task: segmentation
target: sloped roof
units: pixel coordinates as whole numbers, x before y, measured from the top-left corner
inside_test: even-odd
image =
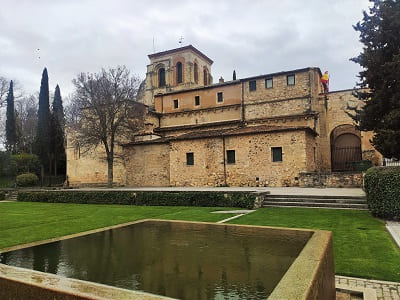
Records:
[[[133,142],[125,144],[122,146],[139,145],[145,144],[168,143],[174,141],[197,139],[218,137],[231,136],[243,135],[250,134],[267,133],[287,131],[297,131],[302,130],[307,131],[314,135],[318,134],[311,128],[307,126],[281,126],[261,125],[258,126],[250,126],[244,127],[223,129],[211,130],[204,130],[191,132],[187,133],[177,136],[161,138],[153,140]]]
[[[169,50],[151,54],[150,54],[147,56],[151,59],[166,55],[170,54],[187,50],[190,50],[197,54],[203,58],[208,62],[211,64],[213,64],[213,60],[212,60],[203,53],[197,49],[193,46],[191,45],[187,45],[189,46],[186,46]]]

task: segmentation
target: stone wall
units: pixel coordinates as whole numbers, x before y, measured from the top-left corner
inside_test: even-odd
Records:
[[[353,94],[353,90],[347,90],[343,91],[339,91],[330,93],[327,96],[327,116],[326,120],[327,132],[327,139],[330,139],[330,135],[335,128],[341,125],[348,124],[353,126],[354,122],[350,115],[354,115],[354,110],[355,108],[359,109],[363,106],[362,101],[358,100]],[[361,146],[363,154],[363,159],[368,159],[372,161],[374,165],[381,165],[382,161],[382,155],[378,152],[375,149],[370,142],[373,136],[373,132],[361,132]],[[329,157],[330,155],[330,149],[326,149],[329,151]]]
[[[161,144],[147,144],[131,146],[124,146],[124,153],[126,169],[126,186],[169,186],[170,161],[169,154],[169,145],[165,143]]]
[[[353,172],[334,172],[330,173],[308,172],[300,172],[299,185],[302,187],[332,187],[336,188],[347,187],[362,187],[363,183],[363,174],[360,172],[351,173]]]
[[[241,109],[240,105],[234,105],[230,106],[227,106],[210,109],[192,110],[192,111],[172,113],[162,115],[160,121],[160,128],[172,127],[176,126],[189,125],[196,125],[217,122],[240,120],[241,118]]]
[[[239,81],[227,84],[214,85],[210,87],[179,92],[179,93],[161,95],[155,97],[155,108],[157,112],[162,113],[178,112],[191,110],[195,110],[207,108],[212,108],[236,104],[241,104],[241,86]],[[223,102],[217,102],[217,95],[220,91],[223,96]],[[195,96],[199,96],[200,104],[195,106]],[[174,108],[174,100],[178,100],[178,108]]]
[[[312,141],[306,139],[306,132],[304,130],[285,132],[278,132],[225,137],[177,141],[171,142],[170,160],[171,164],[170,175],[170,182],[172,186],[216,186],[226,184],[230,186],[288,186],[295,185],[298,179],[299,173],[313,167],[306,152],[306,145]],[[282,147],[283,157],[283,162],[272,162],[271,147]],[[226,157],[226,150],[235,150],[235,163],[229,164]],[[186,166],[186,154],[190,152],[194,153],[194,166]]]
[[[217,186],[225,184],[224,175],[224,156],[223,143],[221,138],[211,138],[207,139],[186,140],[171,142],[170,159],[170,182],[171,186]],[[186,160],[186,153],[193,153],[194,159],[194,165],[187,165]]]
[[[275,75],[274,74],[245,79],[243,83],[243,91],[245,104],[263,101],[272,101],[284,99],[306,97],[310,96],[310,85],[308,69],[305,69],[299,72],[298,71],[279,73]],[[295,75],[295,85],[287,85],[287,75]],[[266,88],[265,81],[268,78],[273,78],[273,88]],[[249,90],[249,82],[256,80],[256,90],[252,91]]]
[[[245,103],[245,117],[246,121],[250,121],[254,119],[268,118],[275,117],[303,114],[309,112],[310,102],[310,98],[295,98],[297,99],[282,100],[270,101],[266,101],[254,103]]]
[[[80,186],[97,184],[104,185],[107,183],[108,173],[106,155],[103,144],[90,151],[85,152],[80,147],[76,146],[72,143],[72,139],[69,135],[66,149],[67,163],[67,175],[70,186]],[[122,152],[122,148],[116,145],[115,150],[115,155],[113,173],[113,182],[117,185],[125,185],[125,166],[123,161],[119,156]]]

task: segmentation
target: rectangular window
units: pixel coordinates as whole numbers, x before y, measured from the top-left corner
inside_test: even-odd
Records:
[[[251,80],[253,81],[249,81],[249,91],[256,91],[256,80]]]
[[[268,88],[273,88],[273,78],[268,78],[266,79],[265,80],[265,88],[270,89]]]
[[[194,153],[192,152],[188,152],[190,153],[186,153],[186,164],[189,165],[194,165]]]
[[[273,147],[271,148],[272,154],[272,161],[275,162],[282,162],[282,147]]]
[[[227,152],[227,163],[230,164],[235,164],[235,150],[229,150],[225,151]]]
[[[176,100],[173,100],[174,109],[176,109],[180,106],[179,105],[178,99],[174,99]]]
[[[295,75],[293,74],[291,75],[287,75],[287,83],[288,87],[290,85],[295,85]]]
[[[195,96],[195,106],[199,106],[200,104],[200,96]]]
[[[217,95],[217,102],[221,103],[222,101],[223,103],[223,92],[218,92]]]

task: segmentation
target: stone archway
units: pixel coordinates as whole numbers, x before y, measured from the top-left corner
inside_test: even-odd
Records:
[[[330,137],[331,145],[331,165],[332,171],[353,171],[353,162],[359,161],[362,159],[361,148],[361,138],[360,131],[356,129],[353,125],[349,125],[341,125],[332,130]]]

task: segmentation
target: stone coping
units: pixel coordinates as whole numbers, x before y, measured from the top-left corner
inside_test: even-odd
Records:
[[[103,300],[107,299],[120,300],[126,300],[141,299],[145,300],[166,299],[174,299],[168,297],[137,291],[129,290],[87,281],[63,277],[57,275],[21,268],[0,264],[0,298],[8,297],[10,299],[39,299],[43,300],[52,299],[80,299]],[[17,286],[18,292],[14,291]],[[18,298],[9,297],[12,295]]]
[[[232,228],[236,231],[249,232],[256,230],[265,232],[274,235],[279,235],[283,233],[290,238],[299,239],[309,236],[308,242],[289,268],[268,299],[274,300],[289,299],[334,299],[335,291],[335,285],[333,259],[332,233],[328,231],[261,226],[228,224],[219,224],[215,223],[153,219],[144,219],[136,221],[102,228],[42,241],[1,249],[0,253],[67,239],[131,225],[144,222],[166,222],[174,224],[174,226],[199,227],[223,226]],[[165,297],[141,292],[127,290],[85,281],[67,278],[56,275],[25,269],[18,268],[0,264],[0,291],[7,287],[11,292],[23,290],[27,293],[50,293],[50,297],[42,299],[52,299],[51,297],[61,295],[60,299],[169,299]],[[64,297],[69,294],[72,298]],[[19,284],[21,287],[14,286]]]

